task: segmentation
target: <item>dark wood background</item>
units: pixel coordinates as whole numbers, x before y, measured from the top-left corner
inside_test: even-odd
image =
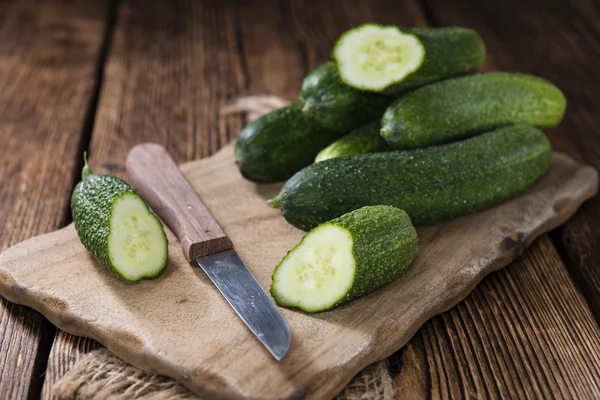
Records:
[[[485,69],[529,72],[550,79],[563,89],[570,104],[563,124],[547,132],[555,149],[600,168],[600,3],[596,0],[449,0],[213,1],[0,0],[0,251],[24,239],[62,227],[70,222],[69,196],[79,178],[83,151],[88,151],[96,171],[124,176],[124,158],[130,146],[147,140],[164,144],[179,163],[206,156],[237,136],[244,122],[240,116],[222,117],[218,110],[241,95],[269,93],[295,100],[304,75],[328,58],[333,41],[343,30],[366,21],[414,26],[462,25],[479,30],[489,49]],[[600,398],[600,199],[589,201],[568,224],[536,241],[520,260],[487,278],[462,304],[430,320],[406,346],[389,359],[398,398]],[[0,398],[50,398],[49,387],[83,354],[99,344],[58,331],[36,311],[1,300],[0,309]]]

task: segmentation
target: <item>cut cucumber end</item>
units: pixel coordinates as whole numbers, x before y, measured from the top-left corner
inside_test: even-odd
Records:
[[[293,307],[308,312],[317,312],[331,309],[345,297],[351,289],[355,274],[356,266],[353,252],[354,240],[352,234],[342,227],[331,224],[323,224],[307,234],[297,246],[289,252],[276,269],[273,275],[273,280],[271,292],[278,305],[285,307]]]
[[[115,273],[125,280],[130,281],[137,281],[148,278],[155,278],[166,268],[168,255],[168,242],[162,224],[158,219],[148,208],[144,201],[137,193],[125,192],[114,201],[110,220],[110,233],[108,237],[108,250],[110,262]]]
[[[374,24],[365,24],[344,33],[336,42],[333,53],[341,80],[346,84],[357,89],[379,92],[391,85],[402,81],[410,74],[418,70],[421,66],[425,58],[425,48],[419,39],[413,34],[407,33],[395,26],[386,26]]]

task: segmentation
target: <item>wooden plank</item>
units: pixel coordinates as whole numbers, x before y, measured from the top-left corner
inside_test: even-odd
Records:
[[[291,2],[291,9],[293,28],[306,56],[306,60],[310,71],[320,64],[331,59],[331,51],[334,43],[341,33],[355,26],[368,22],[424,27],[426,23],[419,2],[415,0],[404,1],[400,7],[398,3],[380,0],[366,2],[358,0],[346,0],[338,2],[309,2],[298,0]]]
[[[26,1],[5,1],[0,3],[0,142],[0,233],[0,251],[28,237],[57,229],[69,220],[68,204],[74,180],[74,172],[81,156],[79,149],[89,104],[95,88],[95,73],[103,37],[106,5],[92,1]],[[3,299],[0,302],[0,392],[3,398],[39,397],[47,357],[55,329],[40,315],[30,309],[10,304]]]
[[[98,171],[124,176],[124,163],[127,152],[134,145],[141,142],[156,142],[164,145],[177,162],[203,157],[213,153],[241,130],[242,122],[240,117],[220,118],[219,109],[245,91],[246,79],[238,43],[235,7],[230,3],[217,1],[201,3],[181,1],[168,2],[132,0],[124,3],[120,8],[110,52],[105,70],[104,81],[90,148],[91,162]]]
[[[102,347],[97,341],[90,339],[71,335],[57,328],[56,335],[50,352],[48,358],[47,367],[45,373],[45,378],[41,394],[41,399],[52,399],[57,397],[52,395],[52,385],[61,377],[84,355],[91,351]]]
[[[589,0],[535,0],[526,2],[515,0],[499,2],[463,1],[450,4],[441,0],[428,0],[426,4],[434,23],[446,25],[454,24],[471,26],[481,32],[487,45],[489,57],[496,69],[519,71],[540,75],[553,81],[563,90],[568,100],[568,108],[564,120],[559,127],[549,130],[548,134],[555,149],[565,152],[577,159],[600,168],[600,103],[596,100],[600,89],[600,78],[597,73],[600,69],[600,10],[597,2]],[[589,303],[596,320],[600,322],[600,197],[596,197],[587,203],[578,214],[557,233],[559,249],[564,256],[571,275]]]
[[[458,306],[428,322],[401,353],[397,362],[400,366],[394,378],[398,398],[544,398],[585,399],[600,397],[600,377],[598,370],[600,359],[600,332],[583,297],[570,282],[568,274],[547,236],[543,236],[516,262],[487,278]]]

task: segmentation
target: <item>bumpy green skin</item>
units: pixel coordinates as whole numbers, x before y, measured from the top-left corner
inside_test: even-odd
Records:
[[[482,65],[486,54],[485,45],[478,33],[474,30],[460,27],[443,27],[428,29],[411,29],[407,31],[416,35],[425,48],[425,59],[421,67],[403,80],[384,89],[383,93],[396,97],[409,91],[431,83],[437,81],[467,74],[476,70]]]
[[[99,174],[84,174],[84,178],[76,186],[71,197],[71,208],[75,228],[82,243],[98,262],[124,281],[133,281],[122,275],[112,263],[109,256],[108,239],[110,232],[110,223],[113,205],[118,198],[126,193],[131,193],[140,197],[126,182],[114,176]],[[166,268],[168,258],[165,257],[163,268],[152,275],[143,276],[136,280],[157,278]],[[168,241],[163,229],[165,247]]]
[[[327,223],[345,228],[351,233],[354,240],[354,258],[356,262],[356,271],[352,287],[344,299],[337,304],[340,304],[351,299],[359,297],[391,281],[406,271],[411,264],[417,252],[417,233],[407,213],[399,208],[381,205],[364,207],[348,213]]]
[[[321,309],[314,309],[300,308],[307,312],[316,312],[325,311],[350,300],[364,295],[393,280],[408,270],[417,252],[417,234],[408,215],[404,211],[394,207],[386,206],[371,206],[358,209],[321,225],[334,225],[344,228],[351,234],[353,241],[353,255],[356,265],[355,273],[352,285],[348,292],[336,303]],[[285,307],[295,306],[286,303],[272,285],[271,293],[278,305]],[[305,236],[318,231],[319,226]],[[293,248],[279,265],[283,263],[293,250]],[[296,248],[303,246],[304,238]],[[277,273],[278,266],[273,275],[274,280]]]
[[[282,181],[288,178],[305,166],[311,164],[319,151],[340,137],[341,133],[323,128],[315,121],[305,116],[296,103],[292,105],[272,112],[248,124],[241,133],[235,147],[235,159],[244,178],[257,182],[273,182]]]
[[[304,114],[316,120],[323,126],[334,131],[346,133],[367,123],[381,116],[393,99],[385,96],[352,88],[341,82],[335,62],[326,62],[318,67],[304,79],[299,97],[299,102],[302,106],[302,110]]]
[[[314,162],[318,162],[333,158],[364,154],[381,151],[389,150],[389,147],[380,134],[380,121],[375,121],[356,129],[331,144],[324,149],[320,151]]]
[[[543,174],[549,165],[551,154],[550,143],[541,131],[528,125],[516,125],[498,129],[473,138],[441,146],[407,151],[396,151],[337,158],[314,164],[300,171],[285,184],[277,198],[269,201],[269,205],[280,209],[288,222],[301,229],[308,230],[319,224],[364,206],[378,204],[395,206],[406,211],[415,225],[425,225],[439,222],[488,208],[520,193]]]
[[[419,89],[397,100],[386,111],[381,121],[381,134],[393,149],[409,149],[444,143],[473,135],[510,124],[524,123],[540,127],[552,127],[560,122],[565,112],[566,101],[560,90],[551,83],[541,78],[529,75],[497,72],[462,77],[433,84]]]

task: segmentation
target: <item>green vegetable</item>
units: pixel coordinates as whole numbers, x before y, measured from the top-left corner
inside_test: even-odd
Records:
[[[537,77],[521,74],[496,72],[463,77],[432,84],[414,91],[399,99],[388,108],[383,117],[381,134],[392,148],[403,149],[422,147],[443,143],[470,136],[502,126],[518,123],[524,123],[540,127],[553,127],[561,121],[566,107],[566,101],[561,91],[548,81]]]
[[[271,182],[282,181],[288,178],[305,166],[311,164],[319,151],[340,137],[341,133],[322,128],[317,122],[303,115],[297,104],[276,110],[248,124],[241,133],[235,147],[235,159],[243,176],[247,179],[257,182]]]
[[[335,44],[333,54],[342,81],[353,88],[383,93],[396,96],[412,89],[440,80],[472,72],[482,65],[485,56],[485,46],[478,33],[470,29],[455,27],[448,27],[429,29],[410,29],[404,30],[396,26],[385,26],[373,24],[365,24],[344,33]]]
[[[417,253],[417,234],[407,214],[398,208],[386,206],[372,206],[361,208],[319,226],[304,236],[301,242],[285,256],[274,272],[271,293],[278,305],[286,307],[295,307],[307,312],[316,312],[328,310],[351,299],[361,296],[389,282],[407,270]]]
[[[389,149],[385,141],[380,134],[380,121],[376,121],[358,128],[334,142],[320,152],[316,157],[315,162],[323,161],[327,159],[346,156],[370,153]]]
[[[316,120],[323,126],[334,131],[346,133],[375,119],[380,118],[386,108],[393,100],[392,98],[351,88],[340,81],[335,63],[328,62],[318,67],[304,79],[298,100],[302,105],[302,110],[305,115]]]
[[[549,142],[542,132],[526,124],[506,127],[465,140],[441,146],[407,151],[395,151],[336,158],[313,164],[300,171],[285,184],[277,198],[270,200],[268,205],[280,209],[288,222],[301,229],[308,230],[319,224],[364,206],[381,204],[395,206],[406,211],[415,225],[431,224],[478,211],[495,205],[520,193],[543,174],[549,165],[551,150]]]
[[[142,198],[124,181],[113,176],[92,173],[86,161],[82,174],[82,181],[76,185],[71,198],[71,209],[76,230],[82,243],[98,262],[123,280],[131,282],[155,278],[166,269],[168,253],[168,241],[161,222],[150,210]]]

